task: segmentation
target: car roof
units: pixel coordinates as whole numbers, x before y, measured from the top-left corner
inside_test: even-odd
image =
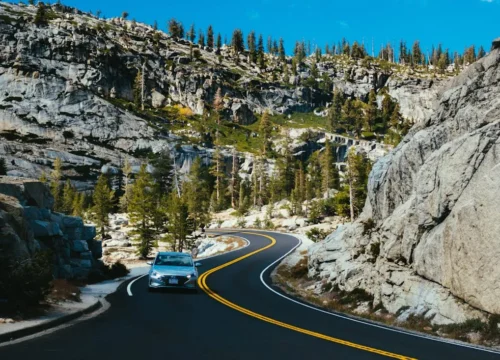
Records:
[[[184,256],[191,257],[191,255],[187,253],[177,252],[158,252],[157,256],[158,255],[171,255]]]

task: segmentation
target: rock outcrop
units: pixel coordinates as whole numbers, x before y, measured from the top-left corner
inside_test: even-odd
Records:
[[[5,262],[15,259],[22,259],[30,256],[35,252],[42,249],[48,249],[54,254],[54,276],[58,278],[86,278],[93,269],[98,267],[98,259],[102,257],[101,243],[93,239],[96,234],[95,227],[84,225],[81,218],[63,215],[52,211],[53,199],[45,185],[35,180],[0,176],[0,262]]]
[[[391,312],[409,308],[406,312],[416,312],[432,318],[435,323],[461,322],[467,319],[481,316],[482,312],[500,314],[500,269],[498,265],[500,249],[500,46],[496,40],[490,54],[472,65],[460,75],[447,83],[438,93],[438,101],[430,115],[415,126],[401,144],[392,152],[374,165],[368,184],[369,194],[363,213],[355,223],[342,227],[324,241],[313,246],[309,253],[310,275],[317,275],[348,290],[360,287],[369,292]]]

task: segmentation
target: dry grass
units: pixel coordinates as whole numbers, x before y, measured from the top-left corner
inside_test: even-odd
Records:
[[[50,302],[56,302],[54,303],[65,301],[72,301],[79,302],[81,293],[79,289],[76,284],[64,279],[56,279],[52,281],[52,288],[50,293],[47,299]]]

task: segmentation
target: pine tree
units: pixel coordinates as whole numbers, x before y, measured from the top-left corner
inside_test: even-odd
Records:
[[[418,40],[416,41],[415,41],[412,48],[413,58],[413,62],[416,64],[422,64],[422,52],[420,48],[420,44]]]
[[[208,222],[208,217],[210,201],[210,194],[208,190],[209,185],[205,179],[203,173],[201,160],[198,156],[193,162],[189,173],[187,181],[183,186],[183,190],[186,203],[188,207],[189,217],[193,220],[195,228]]]
[[[285,62],[286,60],[286,54],[284,45],[284,41],[283,38],[280,38],[279,43],[279,47],[278,51],[280,60],[281,62]]]
[[[321,157],[321,173],[322,185],[321,187],[324,195],[327,199],[330,197],[329,194],[331,189],[338,189],[340,180],[338,170],[335,164],[335,160],[331,145],[329,140],[326,140],[324,150]]]
[[[259,135],[262,141],[261,156],[269,157],[270,153],[272,150],[272,141],[271,137],[272,131],[272,125],[270,121],[269,114],[266,109],[262,115],[259,126]]]
[[[178,196],[177,192],[173,191],[169,196],[167,201],[166,212],[168,219],[168,226],[167,226],[169,235],[174,251],[182,252],[185,248],[189,225],[188,224],[188,206],[182,197]]]
[[[114,195],[108,184],[108,179],[105,174],[101,174],[99,178],[95,187],[94,192],[92,197],[94,205],[91,210],[93,215],[94,220],[97,226],[100,230],[101,239],[104,240],[106,235],[105,234],[105,227],[109,225],[109,215],[112,209]]]
[[[371,169],[371,164],[364,154],[355,152],[357,151],[352,147],[348,154],[347,169],[347,178],[349,187],[350,211],[351,222],[354,221],[362,210],[366,200],[367,192],[368,175]]]
[[[174,171],[171,156],[169,150],[163,150],[150,162],[153,167],[152,176],[155,182],[155,186],[159,194],[166,196],[170,193],[173,185],[173,181]]]
[[[42,171],[42,172],[39,178],[39,181],[43,183],[43,184],[47,184],[49,181],[49,180],[46,173],[44,172],[46,171]]]
[[[141,257],[146,258],[151,250],[155,236],[155,232],[153,228],[153,224],[155,216],[155,212],[158,211],[157,207],[156,195],[154,191],[154,184],[153,177],[147,172],[145,163],[143,163],[131,189],[131,194],[128,208],[131,223],[135,228],[133,234],[137,236],[138,244],[138,252]]]
[[[213,164],[210,170],[210,174],[215,177],[215,184],[214,188],[216,204],[214,204],[217,210],[221,210],[224,205],[223,197],[224,177],[225,175],[223,167],[224,167],[223,158],[220,147],[217,146],[214,153],[212,160]]]
[[[36,13],[33,21],[35,25],[39,26],[48,24],[47,11],[44,3],[39,1],[37,11]]]
[[[262,34],[259,35],[259,36],[257,48],[257,55],[259,66],[262,70],[265,66],[264,47]]]
[[[205,37],[203,31],[200,29],[198,32],[198,44],[202,49],[205,45]]]
[[[187,34],[189,40],[193,43],[194,43],[196,37],[195,24],[193,23],[190,28],[190,29]]]
[[[284,148],[284,152],[282,156],[277,159],[276,165],[278,173],[278,178],[279,188],[281,191],[281,198],[289,196],[294,186],[294,174],[293,159],[291,151],[291,140],[288,132],[285,138]]]
[[[73,207],[75,196],[77,196],[77,194],[69,179],[67,179],[63,189],[63,197],[62,201],[63,205],[63,212],[66,214],[72,214],[73,212]]]
[[[250,61],[253,63],[256,63],[257,61],[256,45],[256,41],[255,32],[252,30],[247,37],[247,45],[248,45]]]
[[[134,102],[137,108],[141,107],[143,97],[142,88],[142,72],[138,71],[136,76],[134,80],[133,91],[134,98]]]
[[[83,217],[84,213],[85,198],[85,194],[82,192],[80,193],[76,193],[74,197],[72,207],[73,211],[72,214],[74,216]]]
[[[232,164],[231,179],[229,190],[230,193],[231,203],[232,208],[235,209],[237,208],[237,202],[238,186],[239,188],[238,182],[239,174],[238,176],[239,164],[237,156],[236,149],[237,148],[233,148]]]
[[[378,116],[378,107],[376,94],[374,90],[372,89],[369,94],[367,108],[366,107],[365,120],[365,127],[369,129],[370,132],[372,132]]]
[[[51,178],[50,185],[51,193],[54,199],[54,211],[59,212],[63,210],[63,206],[61,190],[62,168],[62,162],[60,158],[56,158],[54,164],[54,168],[51,174]]]
[[[212,25],[209,25],[208,29],[207,30],[207,45],[209,48],[213,48],[214,46],[214,34],[213,30]]]
[[[231,45],[233,49],[234,55],[237,57],[240,53],[244,51],[244,45],[243,34],[241,30],[239,29],[235,29],[232,36]]]
[[[171,37],[175,38],[180,39],[184,37],[184,29],[182,23],[179,22],[175,19],[173,18],[169,20],[168,25],[168,31]]]
[[[6,162],[4,158],[0,158],[0,176],[8,175],[7,174],[7,167]]]
[[[220,54],[221,49],[222,45],[221,34],[219,33],[218,32],[216,44],[217,50],[217,54]]]
[[[344,103],[344,99],[343,95],[341,91],[337,89],[335,89],[332,102],[332,105],[329,112],[330,124],[331,130],[334,131],[338,128],[341,123],[342,113],[342,108]]]
[[[485,50],[484,50],[483,46],[480,46],[480,47],[477,54],[477,59],[479,59],[483,58],[486,54]]]
[[[130,163],[128,159],[126,159],[122,169],[122,171],[124,178],[124,193],[121,198],[120,201],[120,205],[121,211],[126,212],[128,212],[128,206],[130,198],[131,191],[130,179],[131,181],[132,168]]]

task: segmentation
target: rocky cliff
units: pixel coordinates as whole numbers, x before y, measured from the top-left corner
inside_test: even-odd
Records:
[[[485,58],[475,63],[459,76],[448,82],[438,94],[438,102],[429,116],[413,128],[410,133],[396,149],[374,165],[369,182],[369,194],[363,213],[355,223],[341,227],[324,241],[313,246],[309,252],[309,273],[320,277],[347,290],[362,288],[369,292],[391,312],[407,309],[402,316],[412,313],[424,314],[437,323],[461,322],[469,318],[480,317],[482,312],[500,314],[499,296],[500,270],[498,263],[500,246],[500,38],[493,43],[492,52]]]
[[[53,199],[47,187],[43,184],[35,180],[0,176],[0,262],[4,263],[16,259],[21,259],[32,256],[34,252],[43,249],[49,249],[54,257],[54,276],[61,278],[86,278],[93,269],[97,267],[97,260],[102,257],[101,243],[94,240],[96,234],[95,227],[83,225],[82,218],[67,216],[52,211]]]
[[[277,58],[269,55],[265,70],[249,62],[247,53],[242,53],[237,66],[230,48],[223,46],[219,55],[211,48],[202,48],[183,39],[175,39],[146,25],[117,18],[105,20],[58,4],[46,9],[51,13],[46,24],[35,25],[33,21],[37,10],[35,6],[0,3],[0,146],[0,156],[7,158],[9,175],[36,178],[44,171],[48,171],[57,156],[62,159],[66,176],[72,179],[80,189],[90,188],[89,179],[95,179],[103,165],[119,167],[125,158],[138,165],[140,155],[168,148],[177,154],[179,168],[189,167],[192,150],[184,154],[175,150],[183,139],[164,127],[172,125],[174,120],[161,111],[166,105],[181,105],[196,114],[209,113],[216,89],[221,88],[224,95],[224,109],[227,119],[243,124],[251,124],[264,109],[273,113],[310,112],[327,104],[332,98],[331,89],[307,87],[305,79],[311,78],[312,58],[297,70],[297,75],[286,77]],[[371,89],[379,90],[384,87],[400,102],[402,114],[417,121],[425,117],[441,81],[410,69],[402,70],[384,69],[378,63],[368,64],[345,58],[326,58],[317,65],[319,83],[326,78],[347,96],[365,99]],[[129,107],[134,98],[133,84],[140,69],[144,74],[146,112],[140,113]],[[292,75],[291,58],[286,65]]]

